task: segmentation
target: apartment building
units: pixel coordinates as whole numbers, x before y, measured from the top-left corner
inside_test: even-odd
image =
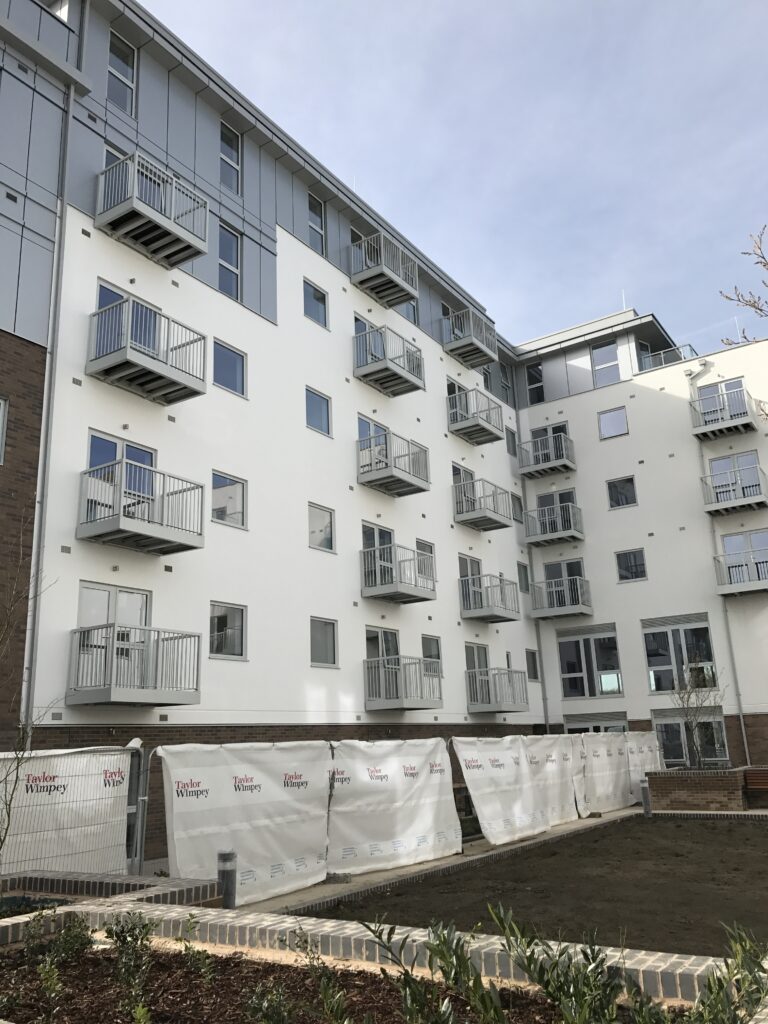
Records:
[[[658,727],[671,763],[685,760],[687,739],[671,691],[693,676],[709,686],[713,702],[701,735],[713,762],[768,755],[758,677],[766,652],[762,547],[768,549],[760,452],[766,432],[757,397],[768,392],[759,344],[705,358],[677,348],[655,318],[628,311],[521,346],[502,338],[485,308],[133,0],[54,3],[7,0],[1,23],[0,129],[13,122],[16,169],[0,161],[4,195],[0,256],[16,275],[12,314],[17,333],[51,349],[36,556],[48,583],[37,604],[27,652],[27,708],[42,745],[65,746],[141,736],[148,746],[161,742],[440,735]],[[49,174],[45,190],[30,174]]]

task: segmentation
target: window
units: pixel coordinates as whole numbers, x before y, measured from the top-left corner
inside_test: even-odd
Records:
[[[645,629],[644,640],[650,687],[651,692],[662,692],[688,687],[716,687],[717,681],[708,625],[696,623],[686,626]]]
[[[310,192],[308,198],[309,228],[309,243],[312,249],[321,255],[325,255],[325,204]]]
[[[243,480],[213,471],[212,476],[212,520],[241,528],[246,527],[246,484]]]
[[[728,754],[723,721],[716,716],[699,722],[693,727],[682,720],[668,720],[656,721],[655,727],[666,767],[696,764],[697,759],[702,762],[724,761],[728,760]],[[697,749],[700,757],[696,758]]]
[[[725,503],[753,497],[762,493],[763,488],[758,454],[755,450],[716,457],[709,460],[710,476],[704,480],[707,503]]]
[[[329,436],[331,435],[331,399],[307,387],[305,391],[306,413],[306,426]]]
[[[326,293],[305,279],[303,284],[304,300],[304,315],[311,319],[323,327],[327,327],[327,297]]]
[[[416,543],[417,577],[417,585],[433,589],[435,580],[435,548],[433,543],[417,538]]]
[[[219,291],[236,300],[240,298],[240,256],[241,240],[239,234],[220,223],[219,228]]]
[[[240,194],[241,142],[241,138],[239,134],[223,122],[221,122],[220,129],[220,183],[235,194]]]
[[[519,562],[517,563],[518,579],[518,585],[521,593],[529,593],[530,591],[529,569],[527,564]]]
[[[505,428],[506,445],[508,453],[513,457],[517,457],[517,436],[515,431],[508,427]]]
[[[528,679],[532,681],[538,681],[539,679],[538,653],[536,650],[526,649],[525,655],[526,657],[526,671]]]
[[[635,549],[616,553],[618,576],[620,582],[639,580],[643,580],[647,578],[644,549]]]
[[[308,541],[310,547],[331,552],[335,550],[335,535],[334,510],[310,503],[308,503]]]
[[[246,355],[219,341],[214,339],[213,352],[213,380],[214,384],[238,395],[246,396]]]
[[[515,408],[514,392],[514,372],[512,366],[504,362],[499,362],[498,366],[500,379],[500,396],[503,402],[508,405]]]
[[[757,583],[768,579],[768,528],[745,532],[723,535],[722,540],[724,555],[717,563],[720,583],[725,584]]]
[[[110,167],[124,159],[124,155],[114,148],[106,147],[105,152],[104,169],[108,169]]]
[[[406,302],[394,307],[396,311],[402,315],[414,325],[418,325],[418,311],[416,299],[411,299]]]
[[[592,347],[591,352],[594,385],[596,388],[619,382],[620,375],[616,342],[609,342]]]
[[[518,522],[523,522],[523,508],[522,501],[519,495],[511,492],[512,515],[513,519]]]
[[[246,609],[241,606],[218,603],[211,603],[210,610],[210,643],[209,652],[211,657],[245,660],[245,627]]]
[[[526,376],[528,399],[528,404],[532,406],[544,402],[543,368],[541,362],[533,364],[529,364],[526,368]]]
[[[636,505],[637,501],[634,477],[629,477],[616,479],[607,482],[609,505],[610,509]]]
[[[322,667],[337,667],[337,621],[311,617],[310,622],[310,661],[313,666]]]
[[[136,49],[112,31],[110,37],[107,88],[107,97],[109,101],[132,117],[134,116],[135,94]]]
[[[590,697],[622,694],[622,686],[616,635],[601,636],[570,639],[561,639],[558,645],[563,698]]]
[[[492,392],[492,375],[491,370],[489,366],[483,366],[481,369],[483,380],[483,386],[486,391]]]
[[[598,413],[599,427],[599,435],[600,439],[606,439],[627,434],[628,432],[628,424],[625,406],[605,411]]]
[[[6,427],[8,411],[8,402],[5,398],[0,398],[0,465],[2,465],[4,461]]]
[[[424,660],[424,672],[427,677],[435,676],[442,677],[442,668],[441,647],[440,638],[435,636],[422,635],[421,639],[422,647],[422,656]]]

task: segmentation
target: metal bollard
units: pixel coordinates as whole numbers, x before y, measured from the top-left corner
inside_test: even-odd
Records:
[[[237,853],[233,850],[228,851],[219,851],[217,856],[218,862],[218,880],[221,892],[223,909],[235,909],[237,881]]]
[[[652,818],[652,811],[650,794],[648,781],[646,777],[641,780],[641,794],[644,818]]]

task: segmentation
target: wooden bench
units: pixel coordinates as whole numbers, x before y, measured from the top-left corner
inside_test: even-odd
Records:
[[[744,782],[746,790],[759,791],[768,791],[768,767],[760,768],[746,768],[744,774]]]

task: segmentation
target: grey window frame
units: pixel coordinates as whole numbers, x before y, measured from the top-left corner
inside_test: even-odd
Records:
[[[608,509],[612,510],[635,507],[639,504],[637,496],[637,489],[636,480],[634,475],[629,475],[624,477],[614,478],[606,481],[607,492],[608,496]],[[611,485],[621,483],[626,481],[631,481],[635,500],[624,504],[612,504],[611,497]]]
[[[571,700],[590,700],[602,698],[620,698],[624,696],[623,679],[617,634],[609,631],[593,634],[557,637],[557,647],[558,667],[561,684],[561,699],[566,701]],[[616,657],[618,665],[614,674],[618,676],[619,689],[603,692],[601,684],[602,674],[610,675],[608,671],[598,670],[596,647],[597,642],[605,639],[612,639],[616,641]],[[581,672],[563,673],[559,647],[563,643],[576,643],[580,646],[582,668]],[[565,678],[581,677],[585,692],[581,694],[566,694],[564,690]],[[589,678],[587,668],[588,661],[591,663],[595,694],[588,693]],[[585,648],[589,650],[588,657],[585,657]]]
[[[311,191],[308,191],[308,211],[310,214],[309,207],[310,201],[313,200],[318,203],[321,209],[321,221],[322,227],[318,228],[309,218],[308,223],[309,238],[312,238],[314,232],[315,236],[319,236],[321,243],[321,247],[318,251],[310,242],[310,248],[319,255],[325,257],[327,253],[327,232],[326,209],[326,203]]]
[[[397,306],[393,307],[396,312],[414,326],[419,327],[419,309],[417,300],[414,297],[402,303]],[[403,310],[406,308],[413,309],[413,317],[408,316]]]
[[[708,643],[712,656],[712,662],[698,664],[711,665],[714,684],[703,688],[715,691],[719,690],[712,633],[708,619],[692,618],[690,620],[667,626],[643,626],[641,632],[644,658],[646,662],[646,670],[649,694],[669,693],[682,689],[681,683],[688,678],[688,672],[691,666],[697,664],[688,660],[688,652],[685,636],[685,630],[707,629]],[[663,665],[652,666],[648,665],[647,635],[666,633],[670,659]],[[652,675],[653,671],[671,671],[673,684],[671,689],[660,687],[655,688],[652,684]],[[679,654],[682,659],[683,680],[680,679],[680,665],[676,656]],[[679,634],[675,644],[674,634]]]
[[[4,465],[5,457],[5,446],[7,430],[7,425],[10,402],[7,398],[0,396],[0,466]]]
[[[598,421],[598,434],[601,441],[629,435],[629,424],[626,406],[622,406],[624,405],[597,411]],[[604,434],[602,428],[602,417],[611,413],[623,411],[625,423],[625,429],[617,433]]]
[[[437,660],[439,664],[439,678],[444,678],[442,650],[442,644],[440,636],[432,634],[421,634],[421,643],[422,659],[426,660],[428,658],[424,653],[423,641],[427,639],[436,641],[438,652],[438,658],[433,660]]]
[[[109,98],[108,102],[131,118],[136,120],[136,94],[138,79],[138,49],[121,35],[110,28],[109,37],[107,70],[108,76],[112,75],[128,88],[131,98],[131,110],[126,110]],[[113,36],[133,52],[133,80],[129,81],[117,70],[110,64],[111,44]],[[107,84],[107,95],[110,89]]]
[[[233,662],[244,662],[248,660],[247,630],[248,614],[247,606],[232,602],[211,600],[209,604],[209,646],[208,653],[209,659]],[[242,654],[238,655],[224,654],[212,652],[210,648],[210,621],[212,614],[212,610],[214,606],[236,609],[242,611],[242,623],[241,634]]]
[[[310,667],[317,668],[322,668],[339,669],[339,663],[338,626],[338,620],[330,619],[325,617],[312,615],[310,618]],[[312,645],[311,634],[313,622],[320,622],[332,625],[333,629],[334,662],[314,662],[312,659]]]
[[[248,530],[248,490],[247,481],[232,474],[221,470],[212,469],[211,474],[211,521],[218,524],[241,530]],[[213,515],[213,499],[214,495],[213,476],[218,475],[241,485],[243,498],[242,503],[242,516],[243,520],[242,524],[230,522],[225,519],[218,518]]]
[[[644,581],[648,579],[647,562],[644,547],[634,549],[626,549],[615,552],[615,558],[617,570],[618,583],[627,583]],[[621,568],[619,559],[621,555],[628,555],[635,554],[640,551],[642,557],[644,576],[633,576],[622,579],[621,572]]]
[[[510,492],[511,505],[512,511],[512,517],[515,522],[523,523],[523,505],[522,498],[517,494],[513,492]]]
[[[528,681],[540,681],[541,676],[538,651],[534,649],[526,649],[525,650],[526,674]],[[535,668],[535,674],[531,674],[531,661],[533,661]]]
[[[220,221],[218,237],[219,245],[219,250],[217,254],[217,265],[220,271],[222,267],[230,272],[235,276],[237,284],[237,290],[234,296],[220,288],[220,278],[217,284],[217,291],[227,297],[239,302],[242,296],[242,280],[241,275],[242,253],[242,233]],[[228,233],[236,239],[237,245],[237,265],[235,266],[222,259],[220,252],[221,249],[220,242],[222,232]]]
[[[305,385],[305,426],[309,429],[323,436],[333,438],[332,398],[321,392],[315,388]],[[328,422],[329,430],[326,432],[314,426],[307,422],[306,401],[307,391],[326,401],[328,406]]]
[[[220,120],[220,149],[219,153],[220,163],[223,161],[236,171],[237,188],[233,191],[222,179],[220,167],[220,179],[219,183],[231,193],[240,196],[242,191],[242,158],[243,154],[242,145],[242,134],[235,129],[223,119]],[[225,128],[233,134],[237,139],[237,148],[238,160],[236,164],[222,151],[221,128]]]
[[[530,570],[528,564],[523,562],[518,561],[517,564],[518,582],[518,586],[520,593],[530,594]],[[525,575],[525,587],[523,584],[523,572]]]
[[[307,278],[303,278],[302,292],[304,316],[312,322],[326,330],[330,330],[329,321],[329,297],[327,291]],[[322,294],[324,301],[323,307],[324,311],[324,321],[322,322],[316,319],[307,312],[306,297],[306,287],[309,286]]]
[[[506,448],[509,455],[514,458],[517,458],[517,432],[513,429],[509,427],[505,427],[505,438]]]
[[[331,508],[309,500],[307,504],[308,512],[308,545],[310,549],[319,551],[330,554],[336,554],[336,533],[335,510]],[[331,536],[331,547],[329,548],[319,545],[313,544],[311,540],[311,532],[309,529],[309,510],[313,508],[330,514]]]
[[[538,362],[530,363],[526,364],[525,368],[526,380],[526,387],[527,405],[530,406],[542,404],[546,401],[543,374],[543,363],[540,359]],[[540,381],[532,384],[529,379],[529,372],[533,367],[538,367],[541,371],[542,376]],[[532,390],[538,391],[541,388],[541,397],[535,401],[531,401],[531,394]]]
[[[690,766],[690,754],[688,733],[683,716],[656,718],[652,719],[653,730],[657,737],[661,756],[664,762],[676,766]],[[671,759],[668,763],[664,756],[663,743],[659,734],[660,726],[678,726],[684,755],[684,759]],[[694,728],[707,724],[718,723],[721,729],[724,753],[723,757],[713,758],[701,758],[705,764],[723,764],[729,761],[728,739],[722,709],[719,714],[715,711],[704,714],[697,722]]]
[[[593,388],[598,389],[621,381],[618,345],[614,339],[613,341],[602,342],[595,344],[590,347],[590,358],[593,382]],[[595,352],[600,349],[605,349],[611,346],[615,349],[616,359],[599,365],[595,363]],[[598,383],[597,378],[598,371],[607,370],[613,367],[616,367],[616,379],[602,383]]]
[[[248,395],[248,357],[247,353],[220,339],[214,337],[211,358],[211,379],[214,386],[228,393],[242,398],[247,399]],[[243,363],[243,391],[241,392],[233,389],[224,384],[220,383],[215,380],[215,357],[217,345],[234,353],[242,357]]]

